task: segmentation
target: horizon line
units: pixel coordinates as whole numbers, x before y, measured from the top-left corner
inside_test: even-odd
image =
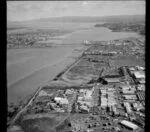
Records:
[[[7,20],[7,22],[22,22],[31,21],[43,19],[53,18],[57,18],[70,17],[105,17],[118,16],[132,16],[136,15],[147,16],[144,14],[123,14],[121,15],[114,15],[100,16],[85,16],[87,15],[83,16],[58,16],[52,17],[54,16],[50,17],[44,17],[31,19],[25,20]]]

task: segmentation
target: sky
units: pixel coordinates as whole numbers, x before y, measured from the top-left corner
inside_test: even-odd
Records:
[[[145,15],[145,1],[7,1],[7,20],[12,21],[21,21],[35,19],[46,18],[53,17],[72,16],[103,16],[122,15],[135,15],[140,14]]]

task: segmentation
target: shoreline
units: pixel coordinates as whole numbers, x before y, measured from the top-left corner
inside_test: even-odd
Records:
[[[52,37],[54,38],[54,41],[58,36],[58,38],[62,36],[64,38],[61,38],[62,40],[62,44],[58,44],[54,43],[52,45],[48,45],[42,46],[43,45],[35,46],[37,45],[33,46],[24,46],[16,47],[18,46],[11,47],[7,47],[6,46],[7,50],[14,49],[30,49],[34,48],[32,49],[36,48],[34,49],[39,48],[54,48],[58,46],[65,45],[70,45],[72,44],[67,44],[63,42],[64,41],[66,40],[63,40],[63,39],[68,37],[71,36],[76,33],[85,31],[86,30],[92,30],[94,29],[99,30],[99,28],[102,28],[107,30],[111,32],[118,33],[129,33],[133,34],[131,33],[136,34],[139,36],[137,37],[142,36],[144,36],[135,31],[131,31],[121,30],[121,29],[117,31],[114,30],[108,27],[103,26],[101,27],[94,27],[94,24],[93,27],[83,28],[77,30],[67,33],[63,34],[65,35],[60,35]],[[99,41],[101,41],[100,39]]]
[[[73,46],[73,44],[70,44],[65,43],[61,44],[57,44],[50,46],[45,47],[47,46],[44,47],[18,47],[6,48],[6,50],[20,49],[45,49],[50,48],[48,49],[56,48],[60,46],[65,46],[70,45],[68,46]],[[79,43],[78,43],[75,45],[83,45]]]
[[[24,112],[29,105],[31,105],[32,102],[39,92],[46,84],[46,83],[51,82],[55,80],[57,78],[57,80],[60,79],[56,77],[59,76],[60,76],[67,71],[68,71],[69,68],[73,67],[74,63],[75,65],[76,63],[79,59],[80,58],[82,57],[82,53],[80,56],[78,56],[76,60],[72,63],[67,65],[65,69],[63,70],[52,79],[50,80],[45,81],[44,83],[39,86],[38,87],[35,91],[36,92],[33,92],[31,96],[28,100],[29,101],[25,101],[28,103],[22,105],[24,106],[21,107],[24,107],[20,109],[20,111],[15,114],[13,118],[12,116],[12,118],[9,122],[8,120],[7,126],[9,126],[13,124],[18,118],[21,114],[22,113]],[[86,50],[85,48],[84,52]]]
[[[81,51],[78,51],[76,54],[74,51],[80,49],[82,47],[83,49],[88,48],[87,47],[80,44],[81,45],[80,47],[78,46],[70,45],[74,47],[64,56],[66,57],[63,57],[53,62],[52,63],[52,64],[45,65],[44,67],[38,68],[38,69],[33,71],[33,72],[26,75],[14,81],[9,83],[7,87],[12,88],[15,88],[16,84],[17,86],[21,83],[22,83],[25,78],[28,79],[28,77],[32,77],[30,79],[34,78],[31,76],[34,75],[38,75],[36,74],[40,73],[44,71],[45,73],[47,69],[48,70],[52,69],[52,75],[53,74],[55,74],[53,75],[55,76],[51,75],[52,77],[46,79],[46,77],[44,81],[39,83],[37,87],[41,86],[41,85],[46,83],[52,80],[58,76],[58,75],[64,71],[71,65],[73,64],[76,59],[78,59],[79,54],[80,56]],[[26,94],[28,95],[22,98],[19,98],[19,95],[17,100],[17,97],[16,99],[15,97],[13,102],[11,98],[11,101],[7,101],[9,102],[8,104],[14,103],[12,104],[16,105],[14,104],[19,104],[19,102],[27,102],[22,100],[24,100],[29,99],[27,98],[33,94],[31,92],[30,94]],[[53,73],[53,69],[55,70],[55,69],[57,70],[55,67],[57,67],[61,70],[58,70],[59,72]],[[35,90],[34,89],[33,87],[31,91],[34,91],[37,89],[36,87]],[[11,94],[12,89],[11,88],[9,94],[10,92]],[[51,71],[49,71],[50,72],[51,74]],[[82,51],[83,52],[85,50]]]

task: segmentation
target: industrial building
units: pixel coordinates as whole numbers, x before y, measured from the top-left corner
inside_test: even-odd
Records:
[[[124,120],[120,122],[121,124],[133,130],[137,130],[139,127],[133,123],[126,120]]]
[[[131,113],[132,111],[132,109],[130,103],[126,102],[124,102],[124,106],[125,108],[127,113]]]
[[[115,83],[119,83],[120,82],[120,78],[104,78],[104,79],[108,84]]]
[[[135,90],[131,89],[133,90],[130,89],[128,90],[122,90],[122,93],[125,94],[135,94]]]
[[[145,99],[145,92],[141,91],[136,93],[138,94],[137,95],[140,101],[144,101]]]
[[[136,79],[140,79],[145,78],[145,72],[143,71],[137,71],[133,72],[133,74]]]
[[[127,100],[135,100],[133,101],[137,100],[137,96],[135,95],[123,95],[124,99]]]

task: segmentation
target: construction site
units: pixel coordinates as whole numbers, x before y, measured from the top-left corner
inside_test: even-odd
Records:
[[[8,132],[78,132],[117,132],[129,132],[133,131],[144,132],[145,130],[145,69],[144,46],[142,42],[140,43],[138,40],[133,42],[132,39],[125,40],[120,40],[96,42],[91,45],[74,64],[67,68],[65,72],[58,77],[53,80],[49,83],[38,89],[38,90],[29,101],[8,123]]]

